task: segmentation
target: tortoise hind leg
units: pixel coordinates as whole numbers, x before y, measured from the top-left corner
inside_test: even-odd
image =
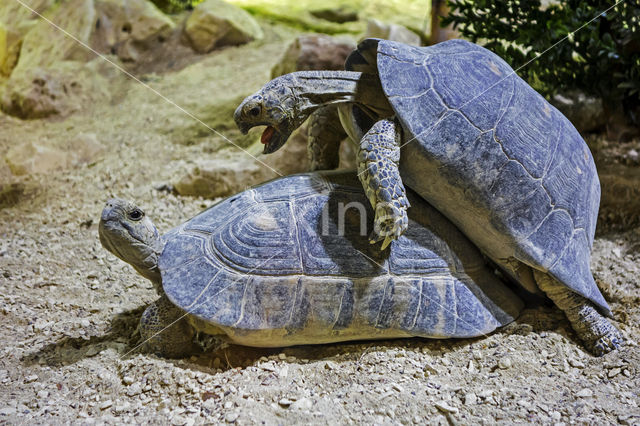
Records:
[[[339,150],[341,141],[347,137],[347,136],[341,124],[337,107],[333,105],[329,105],[317,109],[310,117],[308,127],[308,145],[307,145],[310,170],[332,170],[338,168],[339,162]]]
[[[358,175],[367,196],[375,212],[374,230],[369,237],[372,244],[384,239],[381,247],[382,251],[388,246],[392,240],[397,239],[406,229],[408,225],[407,209],[410,205],[398,170],[400,155],[401,134],[399,124],[392,119],[383,119],[374,124],[371,128],[362,138],[359,144],[357,157],[358,167]]]
[[[537,284],[547,295],[566,315],[575,331],[584,343],[588,350],[597,356],[601,356],[614,350],[623,344],[624,340],[619,330],[600,314],[594,304],[587,299],[572,291],[549,275],[534,269],[534,274]]]
[[[196,333],[185,317],[185,313],[174,305],[164,296],[149,305],[142,315],[140,321],[140,332],[146,349],[161,356],[172,358],[178,358],[187,356],[202,351],[194,341]]]

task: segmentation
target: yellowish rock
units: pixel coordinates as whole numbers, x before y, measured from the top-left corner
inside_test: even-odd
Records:
[[[59,2],[47,11],[46,17],[73,37],[73,39],[44,20],[39,20],[27,33],[24,37],[19,59],[14,71],[15,74],[36,67],[48,67],[60,60],[80,60],[85,61],[93,56],[87,49],[81,46],[74,38],[84,43],[88,43],[90,35],[95,25],[96,15],[93,0],[68,0],[63,2]]]
[[[144,41],[163,31],[175,28],[174,22],[157,8],[152,2],[144,0],[96,0],[95,5],[98,17],[94,40],[110,47],[130,41]]]
[[[263,33],[260,27],[250,14],[236,6],[227,3],[221,0],[206,0],[197,6],[187,20],[185,26],[185,33],[196,51],[204,54],[217,46],[226,45],[236,45],[245,43],[255,39],[263,39]]]
[[[0,23],[0,77],[9,77],[18,60],[22,40],[18,34],[8,29],[4,24]]]

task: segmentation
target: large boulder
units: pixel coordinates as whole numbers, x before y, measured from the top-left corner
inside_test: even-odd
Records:
[[[13,72],[4,89],[0,105],[5,113],[24,119],[42,118],[54,115],[66,116],[85,107],[94,101],[110,97],[106,80],[96,71],[105,65],[92,60],[88,65],[73,61],[63,61],[46,68],[35,67]]]
[[[271,79],[281,75],[297,71],[318,70],[343,70],[347,56],[356,48],[355,43],[349,40],[339,39],[325,35],[300,35],[289,46],[285,52],[280,62],[272,68]]]
[[[38,18],[37,13],[43,13],[54,4],[54,0],[22,0],[29,8],[33,9],[36,13],[32,12],[26,7],[16,1],[4,1],[0,2],[0,79],[9,77],[18,60],[23,39],[26,33],[30,31],[38,22]]]
[[[48,67],[59,61],[68,60],[78,60],[85,61],[94,55],[65,33],[44,20],[39,20],[24,36],[19,59],[14,72],[19,73],[25,70],[37,67]],[[93,0],[69,0],[55,4],[46,14],[48,19],[80,41],[87,44],[90,36],[95,26],[96,16]]]
[[[195,50],[200,53],[207,53],[215,47],[226,45],[236,45],[263,38],[263,33],[260,27],[250,14],[238,7],[227,3],[221,0],[206,0],[196,6],[194,10],[185,23],[185,33]]]
[[[115,53],[122,61],[133,61],[137,60],[139,50],[144,48],[145,43],[154,37],[163,36],[175,28],[174,22],[149,1],[143,0],[95,0],[95,6],[97,15],[96,28],[91,38],[91,45],[100,51]]]
[[[103,94],[106,90],[104,83],[94,76],[95,69],[84,67],[83,63],[93,58],[93,54],[77,42],[88,43],[96,21],[96,16],[93,0],[69,0],[57,3],[46,11],[47,18],[73,36],[75,40],[46,21],[38,20],[24,36],[21,45],[18,61],[9,78],[5,83],[0,105],[6,113],[23,118],[40,118],[55,114],[65,114],[81,107],[80,102],[85,98],[95,98],[97,92]]]

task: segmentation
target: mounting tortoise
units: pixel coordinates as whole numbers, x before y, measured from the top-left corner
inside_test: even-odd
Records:
[[[610,308],[595,283],[589,265],[600,195],[599,181],[591,153],[577,131],[565,117],[517,75],[498,55],[464,40],[452,40],[428,47],[417,47],[385,40],[365,39],[346,61],[346,71],[303,71],[280,76],[241,102],[233,117],[243,133],[255,126],[267,125],[262,135],[265,153],[274,152],[284,144],[291,133],[311,115],[309,151],[314,168],[331,167],[336,164],[338,141],[348,135],[357,145],[358,175],[376,214],[371,243],[383,240],[382,249],[406,230],[409,204],[404,185],[411,188],[447,217],[501,269],[531,292],[544,291],[565,313],[577,333],[591,351],[599,356],[618,347],[623,341],[620,333],[603,315],[611,316]],[[345,132],[320,133],[317,128],[338,115]]]
[[[419,336],[433,338],[482,336],[516,319],[523,304],[493,272],[475,246],[447,219],[421,199],[408,192],[414,206],[409,216],[411,228],[382,252],[368,244],[366,230],[372,221],[370,207],[354,173],[335,173],[292,175],[278,179],[225,199],[162,236],[140,208],[129,202],[117,199],[109,200],[103,210],[99,226],[100,239],[104,247],[152,281],[161,298],[146,309],[140,321],[141,335],[151,350],[168,357],[181,357],[197,351],[199,346],[226,341],[248,346],[273,347],[354,340]]]

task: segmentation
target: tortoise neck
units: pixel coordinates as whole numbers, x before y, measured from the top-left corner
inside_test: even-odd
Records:
[[[378,85],[376,76],[359,72],[343,71],[302,71],[292,73],[293,80],[292,88],[297,100],[298,112],[307,116],[319,107],[332,104],[357,103],[364,102],[363,93],[364,89],[370,90]]]

